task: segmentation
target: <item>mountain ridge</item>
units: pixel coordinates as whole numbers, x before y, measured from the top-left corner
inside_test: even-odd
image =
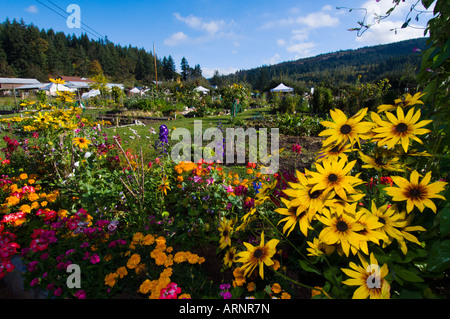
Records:
[[[342,50],[320,54],[315,56],[277,63],[239,71],[223,77],[227,79],[231,79],[236,82],[243,81],[249,82],[253,88],[263,90],[278,80],[285,80],[293,82],[303,82],[306,86],[320,83],[330,76],[341,83],[350,83],[355,81],[355,77],[361,74],[363,82],[370,82],[378,80],[384,75],[399,75],[411,77],[416,72],[421,59],[420,53],[414,49],[424,50],[427,46],[426,42],[427,38],[416,38],[387,44],[383,44],[352,49]]]

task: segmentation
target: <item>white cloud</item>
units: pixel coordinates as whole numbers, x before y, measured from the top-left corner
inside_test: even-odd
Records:
[[[39,12],[38,8],[34,5],[30,5],[29,7],[25,8],[25,11],[30,13],[34,13],[35,14]]]
[[[423,37],[426,23],[432,16],[432,14],[424,14],[419,17],[419,21],[415,21],[416,14],[410,14],[411,20],[410,24],[414,26],[414,28],[409,27],[401,29],[411,8],[416,2],[415,0],[405,0],[405,2],[400,2],[400,4],[391,14],[388,18],[380,21],[377,17],[386,15],[386,12],[393,6],[391,1],[378,1],[380,2],[368,1],[361,6],[367,9],[366,23],[371,25],[371,27],[365,31],[361,37],[356,37],[356,42],[361,43],[378,44],[382,44],[400,41],[415,38]],[[425,8],[420,4],[415,8],[420,11],[425,11]],[[427,10],[432,11],[433,7]]]
[[[286,46],[286,50],[291,53],[296,53],[295,58],[297,59],[305,57],[311,56],[313,51],[312,49],[314,49],[316,45],[314,42],[299,42],[297,43],[292,43]]]
[[[375,24],[368,29],[362,36],[356,38],[357,43],[367,43],[371,45],[384,44],[410,39],[416,38],[423,37],[424,30],[411,28],[406,28],[402,29],[401,26],[404,21],[397,20],[399,21],[384,21],[378,24]]]
[[[272,65],[277,63],[281,61],[280,60],[281,56],[277,53],[269,59],[267,60],[263,60],[264,65],[265,64]]]
[[[303,28],[301,29],[297,29],[291,30],[291,35],[288,41],[282,39],[278,39],[276,43],[280,46],[285,48],[287,52],[295,54],[295,59],[299,59],[299,58],[311,56],[313,54],[316,47],[316,43],[309,41],[309,34],[311,30],[310,28]]]
[[[308,13],[308,14],[303,13],[298,9],[294,8],[290,10],[290,16],[282,18],[277,20],[267,21],[260,29],[270,29],[276,27],[285,27],[302,25],[311,28],[333,27],[338,25],[340,21],[336,16],[332,16],[329,12],[333,10],[331,5],[326,5],[322,7],[320,11]]]
[[[181,43],[184,43],[188,38],[188,36],[184,33],[180,31],[171,35],[170,37],[164,40],[164,44],[170,46],[175,46]]]
[[[297,29],[291,31],[293,35],[292,34],[291,41],[304,41],[308,39],[308,36],[309,30],[305,29]]]
[[[194,29],[206,32],[209,34],[215,34],[222,30],[226,25],[226,24],[224,20],[214,20],[206,22],[201,18],[193,15],[190,15],[186,17],[181,16],[179,13],[174,13],[174,15],[176,19],[185,23],[190,27]]]
[[[286,45],[286,41],[283,39],[279,39],[276,41],[277,45],[282,46],[282,47]]]
[[[335,17],[333,17],[329,14],[321,11],[317,12],[311,13],[305,16],[306,17],[301,16],[296,19],[296,23],[304,25],[310,28],[333,27],[339,24],[339,19]]]

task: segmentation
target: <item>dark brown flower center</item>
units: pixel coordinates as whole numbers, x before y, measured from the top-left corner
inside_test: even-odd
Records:
[[[421,194],[421,191],[419,189],[413,188],[415,189],[411,189],[409,192],[410,197],[411,195],[411,198],[420,198]]]
[[[382,157],[378,157],[376,158],[375,159],[375,163],[378,165],[384,165],[383,159]]]
[[[309,197],[312,199],[317,199],[322,193],[322,191],[318,190],[315,191],[311,193],[310,191],[309,193]]]
[[[261,257],[263,253],[263,252],[262,250],[258,248],[259,249],[256,249],[254,253],[254,257],[259,259]]]
[[[337,153],[341,150],[340,149],[339,145],[337,145],[333,147],[330,151],[330,153]]]
[[[345,232],[348,228],[348,227],[347,223],[343,221],[338,221],[340,222],[337,222],[336,226],[337,230],[341,232]]]
[[[329,182],[336,182],[338,180],[338,176],[337,175],[332,173],[332,175],[331,173],[328,177]]]
[[[343,134],[349,134],[351,132],[352,128],[350,125],[346,124],[342,125],[340,128],[340,132]]]
[[[79,143],[85,143],[85,140],[82,138],[80,138],[79,141]]]
[[[228,236],[228,231],[226,230],[224,230],[222,234],[224,238],[225,237]]]
[[[402,133],[406,131],[407,131],[408,127],[405,123],[398,123],[400,124],[396,125],[395,129],[398,133]]]

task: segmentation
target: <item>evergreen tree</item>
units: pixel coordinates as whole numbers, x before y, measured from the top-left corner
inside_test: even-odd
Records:
[[[181,61],[181,72],[182,78],[185,82],[190,76],[190,68],[187,60],[184,56]]]

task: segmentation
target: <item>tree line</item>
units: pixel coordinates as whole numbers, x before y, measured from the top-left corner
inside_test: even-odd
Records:
[[[262,92],[268,91],[281,82],[296,89],[296,92],[308,92],[311,87],[318,86],[344,88],[354,84],[357,80],[365,82],[376,82],[388,77],[392,86],[402,89],[416,85],[416,77],[421,60],[421,51],[426,50],[426,38],[419,38],[389,44],[366,47],[354,50],[343,50],[336,52],[318,55],[318,56],[280,63],[275,65],[265,65],[252,69],[239,71],[234,74],[222,76],[217,71],[211,80],[213,85],[219,85],[224,82],[247,83],[254,89]]]
[[[56,32],[52,29],[42,30],[32,24],[27,25],[22,21],[8,19],[0,25],[0,77],[36,78],[41,81],[48,81],[49,75],[56,76],[71,76],[90,77],[102,73],[112,82],[122,83],[128,86],[147,85],[156,80],[161,81],[175,79],[180,76],[185,80],[201,77],[202,73],[200,65],[191,68],[184,56],[181,62],[181,76],[176,70],[176,64],[171,55],[156,59],[156,73],[154,54],[143,49],[130,46],[123,46],[112,43],[108,39],[92,40],[85,33],[78,37],[74,35],[67,35],[62,32]]]

